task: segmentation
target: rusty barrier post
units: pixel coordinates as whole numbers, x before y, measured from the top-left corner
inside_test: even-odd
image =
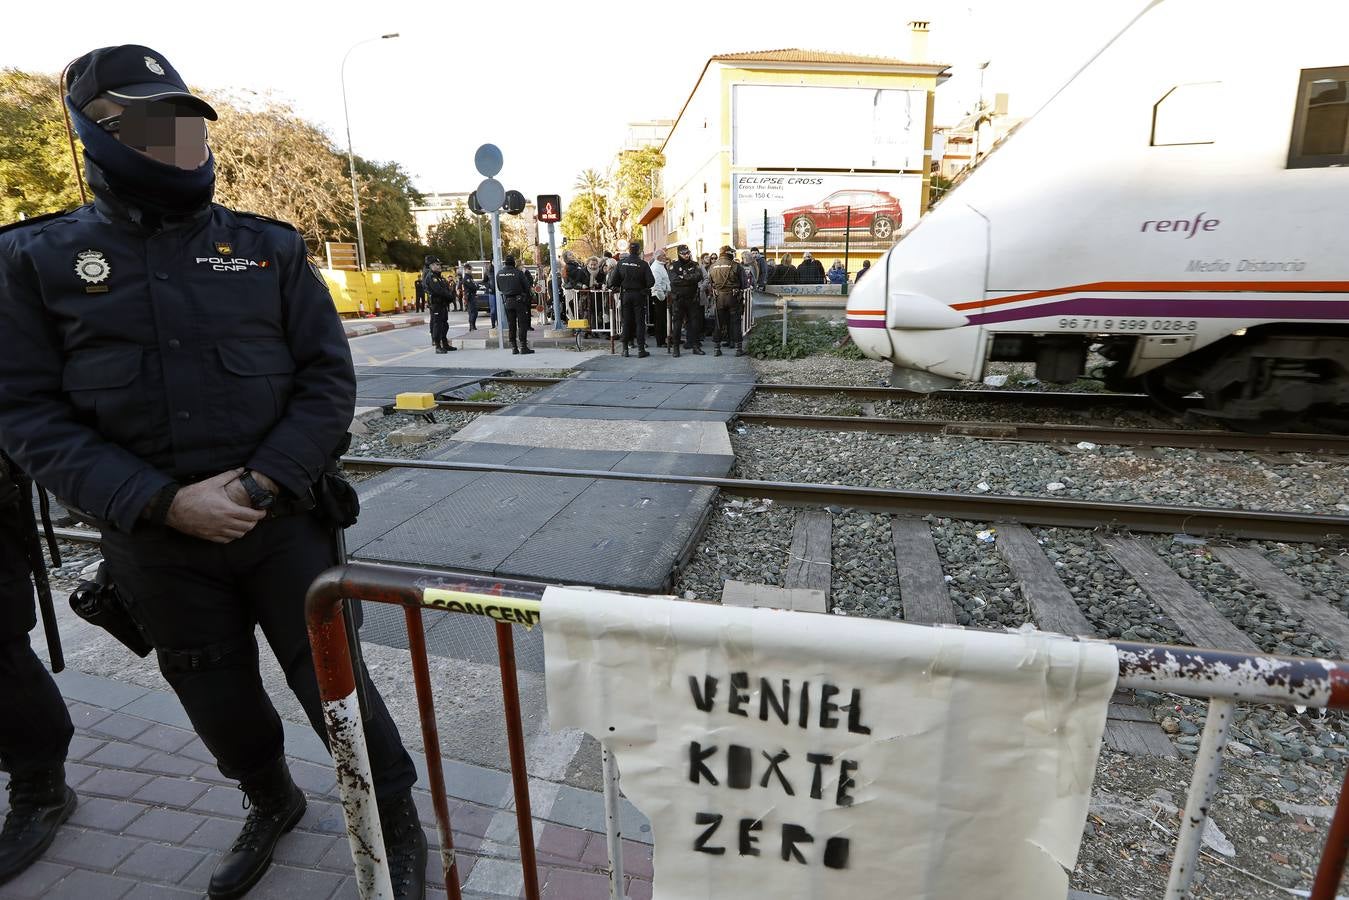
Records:
[[[393,900],[391,877],[373,787],[373,777],[366,745],[353,665],[349,651],[341,601],[340,596],[318,606],[307,604],[307,615],[316,672],[350,847],[354,864],[358,891],[362,900]]]
[[[448,889],[456,872],[439,762],[439,750],[419,610],[425,608],[482,616],[495,619],[506,711],[510,757],[527,897],[538,898],[537,872],[511,624],[534,626],[541,620],[542,584],[397,566],[353,563],[322,573],[309,590],[306,605],[312,646],[362,900],[391,897],[350,657],[347,651],[340,600],[348,599],[400,604],[407,607],[410,643],[422,664],[414,663],[423,731],[441,835]],[[1187,897],[1221,766],[1222,752],[1236,702],[1349,709],[1349,661],[1269,656],[1227,650],[1109,641],[1117,653],[1119,668],[1118,688],[1172,693],[1211,701],[1174,856],[1166,897]],[[1349,851],[1349,777],[1346,773],[1310,900],[1335,900]],[[612,795],[606,796],[612,896],[621,897],[623,877],[616,785]],[[606,778],[618,779],[611,758],[606,760]]]

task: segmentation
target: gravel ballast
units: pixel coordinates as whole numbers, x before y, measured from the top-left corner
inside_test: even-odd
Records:
[[[745,478],[887,487],[915,490],[1055,497],[1171,505],[1297,511],[1331,514],[1349,512],[1349,472],[1339,463],[1294,455],[1299,465],[1271,465],[1255,455],[1169,448],[1137,450],[1104,446],[1089,450],[1044,445],[959,438],[877,434],[741,425],[731,433],[740,475]]]

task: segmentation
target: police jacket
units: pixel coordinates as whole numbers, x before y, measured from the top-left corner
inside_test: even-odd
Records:
[[[672,263],[669,268],[672,290],[675,296],[681,298],[688,298],[696,296],[703,274],[702,270],[698,263],[691,259],[686,260],[681,258]]]
[[[155,494],[175,481],[212,475],[240,465],[259,470],[299,497],[306,497],[349,427],[354,410],[355,380],[348,344],[327,286],[307,258],[303,237],[288,224],[210,204],[155,231],[135,222],[127,209],[101,195],[96,202],[69,212],[31,219],[0,229],[0,437],[7,452],[33,477],[71,505],[128,532]]]
[[[655,285],[655,279],[649,264],[638,256],[630,255],[621,258],[608,277],[608,287],[619,290],[624,295],[647,296],[651,287]]]
[[[435,272],[428,268],[424,272],[421,280],[425,288],[428,297],[433,307],[447,306],[454,298],[454,292],[446,281],[442,273]]]
[[[463,297],[470,300],[474,298],[478,290],[478,285],[469,274],[465,274],[460,280],[459,285]]]
[[[718,257],[709,270],[709,278],[712,288],[719,300],[731,295],[742,287],[742,275],[743,267],[730,254],[725,254]]]
[[[497,278],[498,293],[505,299],[522,299],[528,296],[533,284],[531,276],[525,271],[515,266],[504,266]]]
[[[825,272],[822,264],[814,258],[803,260],[797,268],[797,281],[801,284],[823,284],[825,280]]]

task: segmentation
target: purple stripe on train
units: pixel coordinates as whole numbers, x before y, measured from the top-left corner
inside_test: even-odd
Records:
[[[1341,319],[1349,318],[1349,301],[1280,300],[1103,298],[1082,297],[1062,301],[968,315],[969,324],[974,325],[1067,315],[1084,316],[1256,319],[1292,320]]]
[[[847,326],[851,328],[885,328],[885,322],[883,319],[875,318],[857,318],[849,317],[847,320]]]

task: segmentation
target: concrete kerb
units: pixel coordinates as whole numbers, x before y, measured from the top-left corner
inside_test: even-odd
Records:
[[[381,320],[343,320],[344,332],[348,338],[356,337],[410,327],[427,325],[429,321],[424,315],[414,315],[409,317],[404,317]]]

